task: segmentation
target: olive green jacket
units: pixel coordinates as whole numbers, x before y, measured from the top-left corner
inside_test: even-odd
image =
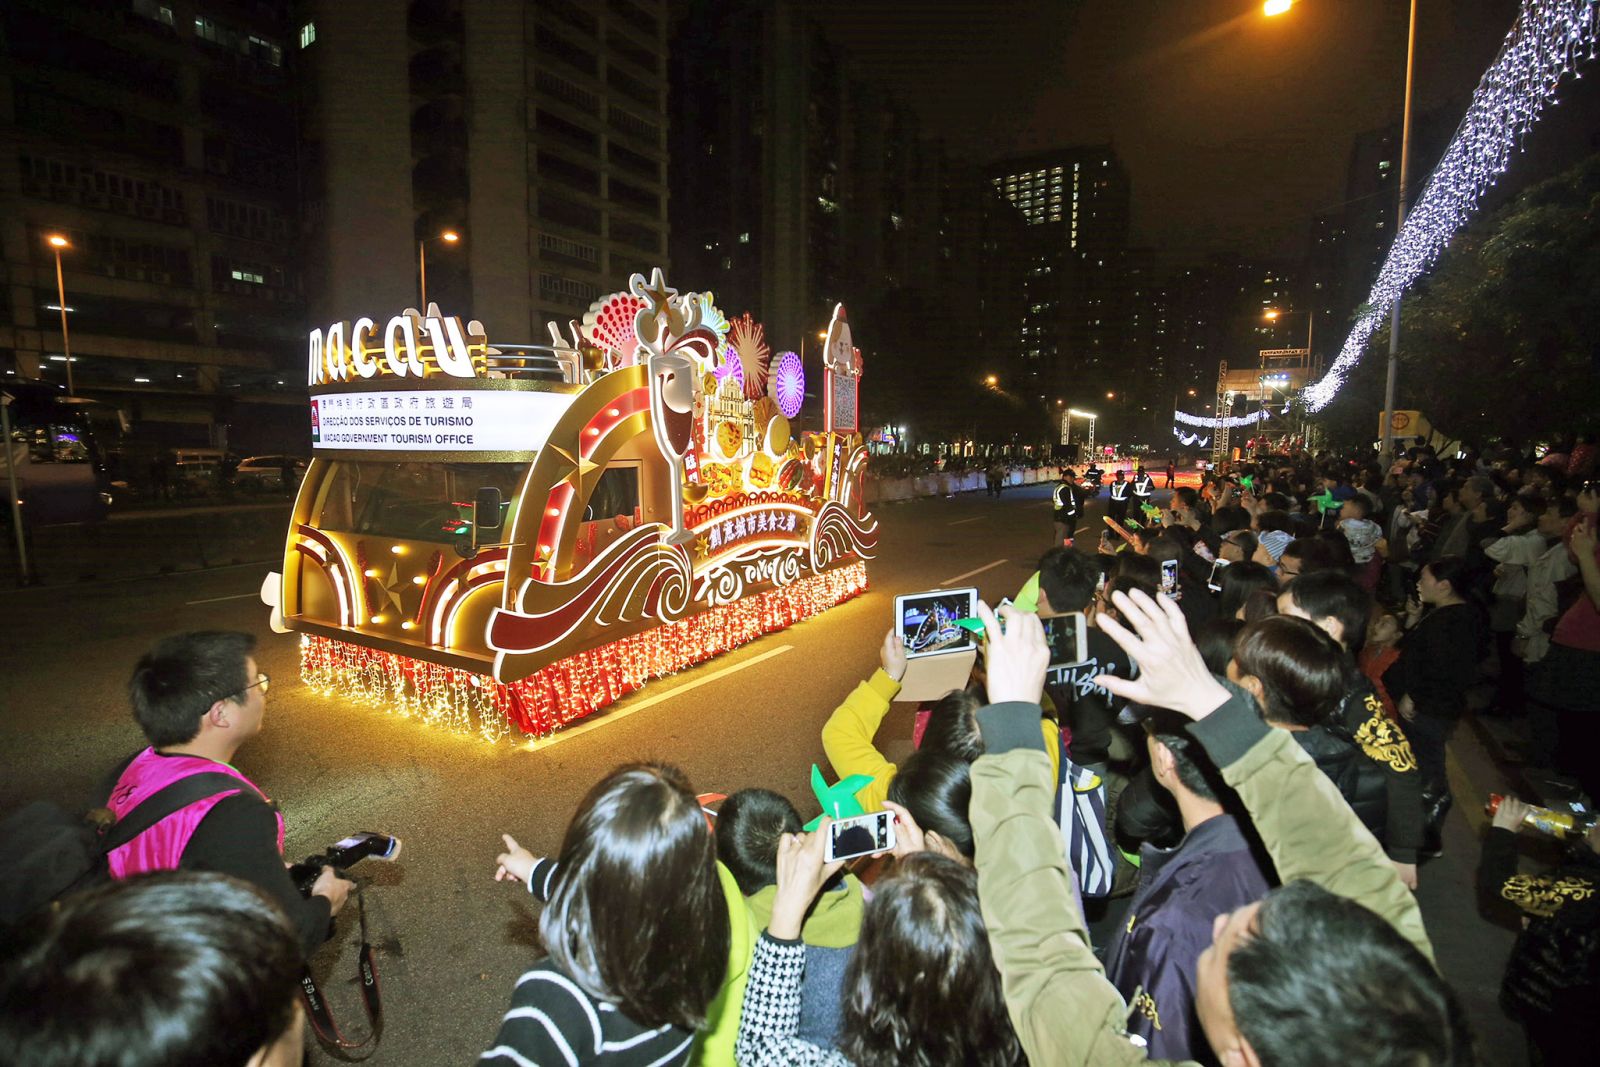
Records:
[[[1128,1008],[1092,951],[1084,921],[1074,902],[1073,883],[1050,812],[1054,783],[1045,753],[1036,749],[1038,707],[1017,703],[992,706],[979,714],[988,753],[973,765],[970,815],[975,839],[980,901],[1011,1019],[1031,1063],[1066,1067],[1147,1063],[1143,1049],[1126,1038]],[[1244,692],[1230,685],[1231,699],[1189,728],[1242,799],[1283,883],[1306,878],[1377,913],[1432,961],[1433,955],[1416,902],[1379,844],[1289,732],[1267,727]]]

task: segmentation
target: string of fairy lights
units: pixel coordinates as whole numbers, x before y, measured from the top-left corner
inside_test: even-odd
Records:
[[[1435,263],[1452,238],[1475,214],[1483,195],[1507,168],[1527,133],[1546,107],[1556,103],[1556,92],[1565,75],[1581,76],[1576,65],[1595,56],[1597,31],[1600,27],[1600,0],[1525,0],[1501,49],[1474,92],[1470,106],[1444,154],[1395,237],[1365,303],[1339,353],[1322,378],[1306,388],[1301,396],[1308,411],[1320,411],[1332,401],[1398,298]],[[1242,416],[1208,418],[1175,411],[1175,420],[1184,425],[1215,428],[1248,426],[1270,415],[1265,409]]]

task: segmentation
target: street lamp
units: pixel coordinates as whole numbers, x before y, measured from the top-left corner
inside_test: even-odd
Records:
[[[45,239],[53,250],[58,284],[58,303],[61,319],[61,327],[63,338],[63,353],[67,374],[67,392],[69,397],[75,396],[74,378],[73,374],[67,315],[67,304],[64,292],[64,281],[61,258],[61,251],[72,248],[69,240],[61,234],[49,234]]]
[[[1397,235],[1405,220],[1409,173],[1414,63],[1417,20],[1417,0],[1410,0],[1400,163],[1397,196]],[[1382,431],[1381,454],[1393,454],[1393,431],[1392,424],[1395,406],[1401,297],[1397,290],[1392,306]],[[1282,15],[1290,10],[1296,0],[1266,0],[1262,10],[1267,17]]]
[[[436,241],[452,244],[460,240],[459,234],[452,230],[444,230],[435,237],[419,240],[418,244],[421,309],[426,316],[428,305],[426,291],[426,272],[425,249],[426,244]]]
[[[998,377],[992,374],[984,377],[984,384],[990,388],[994,388],[998,386]]]

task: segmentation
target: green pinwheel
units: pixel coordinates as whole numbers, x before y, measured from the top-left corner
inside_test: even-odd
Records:
[[[856,796],[857,792],[873,781],[872,776],[860,774],[850,775],[831,786],[827,784],[818,766],[813,764],[810,778],[813,792],[823,811],[804,826],[807,831],[814,830],[824,814],[836,820],[866,814]]]

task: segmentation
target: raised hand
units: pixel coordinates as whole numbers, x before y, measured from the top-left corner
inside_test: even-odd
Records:
[[[985,628],[985,667],[988,698],[994,704],[1015,701],[1040,703],[1050,658],[1041,620],[1036,613],[1021,611],[1011,605],[1002,605],[997,615],[981,600],[976,607]]]
[[[785,834],[780,838],[776,863],[777,889],[767,930],[774,937],[787,940],[797,939],[800,935],[806,913],[824,884],[843,864],[843,860],[824,864],[824,848],[833,820],[825,814],[814,832],[807,834]]]
[[[1211,675],[1189,633],[1184,616],[1174,600],[1163,596],[1154,601],[1142,591],[1115,592],[1111,598],[1124,623],[1102,613],[1095,621],[1134,660],[1140,670],[1138,676],[1132,679],[1100,674],[1095,683],[1116,695],[1133,702],[1172,709],[1195,720],[1206,717],[1229,699],[1229,692]]]
[[[895,846],[892,852],[897,861],[917,852],[929,850],[925,835],[908,810],[902,805],[889,801],[884,801],[884,807],[895,815]]]

